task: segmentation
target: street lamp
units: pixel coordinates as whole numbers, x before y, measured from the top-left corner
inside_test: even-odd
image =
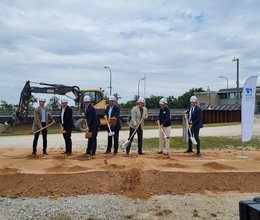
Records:
[[[233,62],[237,62],[237,78],[236,85],[237,83],[236,87],[237,93],[236,91],[237,94],[237,98],[236,96],[237,100],[237,104],[239,104],[240,93],[239,88],[239,58],[235,58],[235,56],[232,60]]]
[[[140,97],[139,94],[140,82],[143,80],[145,80],[145,77],[144,77],[140,79],[139,78],[138,85],[138,99]]]
[[[228,78],[224,76],[219,76],[219,78],[224,79],[227,81],[227,90],[229,88],[228,83]]]
[[[112,94],[112,73],[110,67],[106,66],[104,68],[109,70],[110,72],[110,86],[108,87],[110,90],[110,97]]]

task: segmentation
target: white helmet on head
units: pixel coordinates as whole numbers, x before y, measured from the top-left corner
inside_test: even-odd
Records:
[[[61,98],[61,103],[68,103],[68,99],[64,98],[62,100]]]
[[[116,100],[115,96],[109,96],[109,101],[116,101]]]
[[[167,104],[167,99],[165,98],[161,98],[163,99],[160,99],[159,103],[160,105],[165,104]]]
[[[191,96],[190,98],[190,102],[197,102],[197,97],[195,96]]]
[[[84,102],[90,102],[91,100],[90,96],[86,95],[85,94],[83,101]]]
[[[40,97],[39,100],[39,102],[46,102],[46,99],[44,97]]]
[[[139,97],[139,100],[138,98],[137,103],[145,103],[145,99],[143,97]]]

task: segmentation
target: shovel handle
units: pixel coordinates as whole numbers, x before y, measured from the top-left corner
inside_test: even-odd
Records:
[[[135,128],[134,132],[132,134],[129,138],[128,140],[130,141],[133,137],[137,131],[141,124],[144,119],[143,117],[140,122],[137,127],[138,128]]]
[[[157,123],[159,127],[159,128],[163,134],[165,139],[166,137],[167,139],[167,136],[164,131],[161,127],[158,121],[157,122]]]
[[[40,129],[32,133],[34,133],[35,134],[41,131],[54,124],[55,122],[54,121],[52,122],[48,125],[44,127],[43,127]]]
[[[107,123],[108,128],[110,133],[112,132],[111,129],[109,121],[108,123],[107,117],[104,117]]]

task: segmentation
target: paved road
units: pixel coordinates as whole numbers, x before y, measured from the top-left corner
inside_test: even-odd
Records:
[[[201,136],[222,136],[226,137],[235,136],[241,136],[241,125],[233,125],[231,126],[207,127],[201,128]],[[32,145],[33,135],[25,136],[16,136],[0,137],[0,148],[13,147],[15,148],[20,147],[31,147]],[[48,137],[48,145],[54,147],[64,147],[64,142],[63,138],[61,134],[49,134]],[[73,133],[72,135],[73,143],[73,147],[81,148],[85,148],[87,140],[84,137],[84,133]],[[107,141],[107,131],[100,131],[98,134],[98,145],[100,149],[104,149]],[[144,130],[144,138],[158,137],[158,130],[155,129],[151,130]],[[255,118],[254,129],[254,135],[260,135],[260,118]],[[173,128],[171,132],[171,136],[174,137],[182,136],[182,128]],[[120,131],[120,142],[123,143],[128,137],[130,131]],[[41,136],[39,139],[39,146],[41,146]]]

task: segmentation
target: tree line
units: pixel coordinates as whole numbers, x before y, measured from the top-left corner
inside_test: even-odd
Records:
[[[186,92],[182,95],[176,98],[173,96],[164,97],[167,98],[169,108],[174,109],[184,109],[189,107],[189,100],[192,95],[197,92],[204,92],[203,88],[193,88]],[[154,109],[159,107],[159,102],[162,97],[163,99],[163,96],[159,96],[151,95],[151,96],[146,98],[146,107],[149,109]],[[9,103],[5,100],[1,100],[0,103],[0,111],[5,112],[12,111],[18,106]],[[51,108],[53,110],[58,110],[60,107],[60,101],[58,97],[54,96],[50,98],[49,102],[47,102],[47,107]],[[118,104],[120,108],[125,109],[130,109],[137,104],[136,103],[136,102],[138,98],[136,95],[132,100],[130,100],[125,103],[120,103]],[[35,103],[37,103],[37,99],[33,96],[32,95],[30,102],[29,109],[33,109],[34,102]],[[115,96],[118,100],[121,97],[116,92]],[[107,97],[104,98],[108,99]],[[74,108],[76,107],[71,106]]]

